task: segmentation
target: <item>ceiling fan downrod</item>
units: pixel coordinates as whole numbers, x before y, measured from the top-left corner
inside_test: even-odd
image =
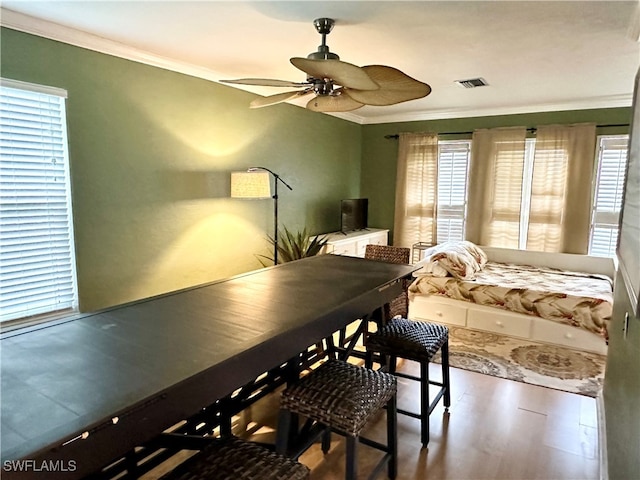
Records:
[[[329,51],[329,48],[326,44],[326,36],[332,31],[335,22],[332,18],[319,18],[314,20],[314,25],[318,33],[322,34],[322,39],[321,44],[316,52],[310,53],[306,58],[318,60],[325,60],[330,59],[335,60],[339,60],[340,57],[336,54]]]

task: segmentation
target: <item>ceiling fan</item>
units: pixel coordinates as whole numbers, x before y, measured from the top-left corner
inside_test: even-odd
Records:
[[[313,21],[315,28],[322,36],[322,42],[317,51],[310,54],[305,58],[295,56],[289,60],[294,66],[307,74],[307,81],[301,82],[256,78],[248,78],[232,80],[220,80],[224,83],[263,86],[298,88],[295,90],[259,98],[251,102],[250,108],[258,108],[277,104],[288,100],[313,94],[315,96],[305,105],[308,109],[321,112],[344,112],[354,110],[365,105],[386,106],[425,97],[432,91],[428,84],[416,80],[395,68],[382,65],[372,65],[361,67],[340,60],[338,55],[329,51],[325,38],[333,28],[335,21],[329,18],[319,18]]]

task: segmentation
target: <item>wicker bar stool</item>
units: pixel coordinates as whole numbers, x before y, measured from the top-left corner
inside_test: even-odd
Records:
[[[375,467],[370,478],[377,476],[386,464],[389,478],[395,478],[397,471],[397,431],[396,402],[397,380],[393,375],[353,365],[340,360],[330,359],[302,379],[286,388],[282,393],[276,444],[276,451],[297,458],[319,435],[308,435],[292,443],[292,419],[300,415],[315,423],[319,428],[316,433],[323,434],[323,452],[328,450],[326,430],[338,433],[346,437],[345,479],[350,480],[357,478],[357,444],[362,443],[386,453]],[[361,436],[361,432],[370,419],[386,406],[387,432],[387,441],[386,445]]]
[[[376,332],[368,335],[365,342],[367,350],[366,366],[371,367],[374,352],[382,356],[381,360],[388,372],[400,377],[420,381],[420,413],[398,409],[398,413],[419,419],[421,423],[421,442],[425,447],[429,441],[429,417],[441,398],[446,410],[451,405],[450,392],[448,328],[438,324],[407,319],[408,313],[408,295],[405,287],[405,292],[385,306],[384,313],[383,326]],[[409,263],[410,250],[407,248],[382,245],[366,245],[365,258],[394,263]],[[397,357],[420,363],[420,375],[416,376],[396,371]],[[442,383],[429,379],[429,364],[439,349],[441,353]],[[433,401],[429,403],[429,384],[440,387]]]
[[[214,440],[204,449],[161,478],[161,480],[304,480],[309,478],[310,472],[307,467],[282,455],[277,454],[262,446],[233,437]]]

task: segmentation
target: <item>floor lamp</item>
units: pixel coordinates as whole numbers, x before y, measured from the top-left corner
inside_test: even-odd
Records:
[[[278,183],[280,182],[290,190],[293,189],[280,176],[271,170],[265,167],[250,167],[244,172],[232,172],[231,177],[231,197],[236,198],[251,198],[256,199],[273,198],[274,202],[274,253],[273,257],[274,261],[274,265],[278,265]],[[274,194],[271,196],[270,175],[274,177]]]

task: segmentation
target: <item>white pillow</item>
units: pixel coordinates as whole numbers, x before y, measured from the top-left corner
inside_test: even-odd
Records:
[[[468,250],[459,244],[453,245],[449,244],[446,247],[432,255],[431,259],[438,262],[444,268],[455,278],[463,280],[470,280],[474,278],[476,273],[480,271],[480,267],[473,255],[470,254]]]
[[[420,266],[420,269],[413,272],[414,277],[426,276],[439,277],[445,277],[448,275],[448,271],[438,264],[438,261],[430,261],[431,254],[418,262],[414,265]]]
[[[428,261],[432,255],[440,250],[440,246],[439,245],[435,245],[433,246],[428,248],[424,250],[422,250],[421,255],[421,261],[426,260]]]
[[[488,261],[488,258],[485,252],[479,247],[473,243],[469,241],[463,241],[459,243],[474,257],[474,258],[478,264],[481,270]]]
[[[476,245],[471,242],[465,241],[449,241],[434,246],[427,249],[423,252],[423,260],[417,263],[422,267],[414,273],[414,277],[427,276],[445,277],[449,275],[459,279],[468,280],[473,279],[476,273],[481,270],[486,260],[486,255]]]

